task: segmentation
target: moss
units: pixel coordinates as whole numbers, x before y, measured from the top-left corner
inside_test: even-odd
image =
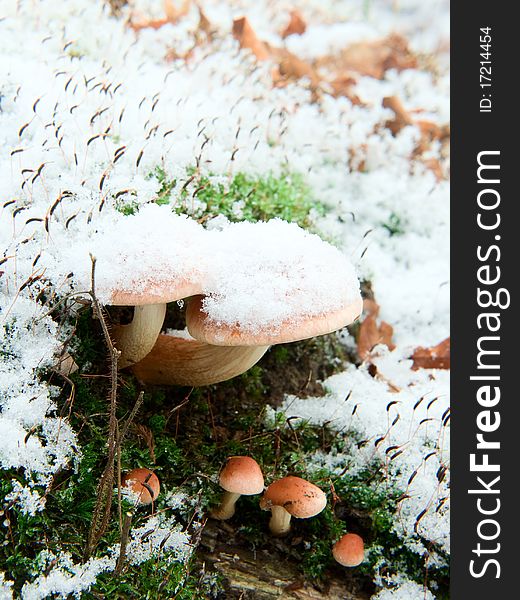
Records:
[[[405,232],[403,221],[399,215],[393,212],[392,212],[389,217],[387,222],[381,224],[389,232],[390,236],[399,236],[404,234]]]
[[[194,169],[189,169],[187,175],[190,181],[189,192],[184,182],[169,177],[163,167],[158,166],[148,177],[155,178],[160,185],[155,200],[158,205],[170,204],[177,214],[185,214],[206,220],[207,218],[222,215],[232,221],[262,221],[277,218],[296,223],[305,228],[315,229],[313,217],[324,213],[324,205],[313,197],[311,191],[300,174],[285,172],[276,176],[272,174],[262,177],[256,177],[239,172],[226,185],[212,176],[202,176]],[[195,207],[193,199],[198,202]]]

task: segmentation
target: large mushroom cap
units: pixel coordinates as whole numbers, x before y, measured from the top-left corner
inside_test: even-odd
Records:
[[[327,502],[325,493],[319,488],[313,484],[301,478],[294,476],[287,476],[271,484],[266,490],[260,502],[260,507],[265,510],[269,510],[273,506],[278,506],[282,507],[295,518],[310,518],[320,513],[325,507]]]
[[[220,484],[223,489],[229,492],[242,495],[254,495],[259,494],[263,491],[264,485],[264,478],[260,467],[256,461],[250,457],[246,456],[237,456],[233,457],[229,457],[220,474]]]
[[[332,551],[333,556],[337,562],[344,566],[351,567],[358,566],[364,559],[364,543],[362,538],[358,535],[354,533],[347,533],[334,544]]]
[[[237,323],[231,324],[215,321],[208,314],[204,308],[204,297],[199,295],[189,299],[186,312],[186,322],[189,333],[196,339],[213,345],[234,346],[263,346],[297,341],[333,332],[353,322],[361,313],[363,304],[360,297],[336,310],[308,316],[299,316],[294,319],[287,319],[275,327],[271,325],[260,326],[252,330]]]
[[[215,249],[207,258],[207,276],[202,297],[192,298],[188,303],[186,319],[188,331],[196,339],[215,345],[265,345],[295,341],[332,332],[352,322],[361,314],[362,304],[358,280],[353,265],[345,254],[319,237],[304,230],[294,223],[274,219],[267,222],[248,223],[244,222],[231,224],[220,231],[209,231]]]

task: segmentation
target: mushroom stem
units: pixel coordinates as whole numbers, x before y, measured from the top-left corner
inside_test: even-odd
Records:
[[[121,352],[121,356],[119,360],[119,366],[122,368],[132,365],[144,358],[153,348],[161,331],[163,325],[166,312],[166,303],[151,304],[134,307],[134,314],[132,322],[126,325],[119,325],[112,328],[116,346]]]
[[[288,512],[281,506],[271,505],[271,518],[269,524],[269,528],[272,534],[276,536],[282,536],[288,533],[290,529],[291,514]]]
[[[241,494],[231,492],[227,491],[224,491],[221,501],[220,505],[214,509],[211,513],[211,518],[218,520],[225,520],[229,519],[234,515],[235,511],[235,505]]]

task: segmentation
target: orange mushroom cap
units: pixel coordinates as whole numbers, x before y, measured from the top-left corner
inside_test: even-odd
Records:
[[[197,295],[188,300],[186,314],[186,322],[189,333],[196,339],[214,345],[234,346],[258,346],[292,342],[301,340],[333,332],[353,322],[361,313],[363,305],[361,297],[337,310],[313,316],[302,316],[295,320],[287,320],[275,328],[268,326],[253,331],[234,325],[214,322],[203,309],[203,296]]]
[[[253,495],[260,494],[264,488],[264,478],[259,465],[253,458],[246,456],[236,456],[228,458],[226,463],[220,473],[220,484],[223,489],[229,492],[242,495]]]
[[[144,468],[136,468],[126,474],[122,480],[123,487],[130,488],[134,493],[138,495],[140,504],[145,505],[149,504],[157,498],[160,490],[160,483],[158,478],[151,470]]]
[[[287,476],[271,484],[266,490],[260,502],[260,507],[265,510],[269,510],[273,506],[281,506],[292,516],[298,518],[309,518],[318,514],[325,508],[327,500],[324,492],[319,488],[313,484],[301,478],[294,476]]]
[[[362,538],[358,535],[354,533],[347,533],[334,544],[332,551],[335,560],[343,566],[352,567],[358,566],[364,559],[364,543]]]

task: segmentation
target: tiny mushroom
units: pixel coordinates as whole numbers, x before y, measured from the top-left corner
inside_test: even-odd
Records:
[[[274,536],[282,536],[289,532],[291,517],[303,519],[312,517],[320,513],[325,507],[327,502],[325,493],[319,488],[306,480],[295,476],[287,476],[271,484],[266,490],[260,502],[261,510],[271,510],[271,516],[269,527]]]
[[[364,543],[362,538],[358,535],[354,533],[347,533],[340,538],[334,545],[332,549],[333,556],[336,561],[343,566],[352,567],[358,566],[364,559]]]
[[[212,511],[211,517],[218,520],[226,520],[232,517],[235,512],[235,505],[238,499],[242,495],[256,495],[261,493],[264,488],[264,480],[262,472],[259,465],[253,458],[246,456],[236,456],[228,458],[226,463],[220,473],[219,479],[221,487],[225,490],[220,505]]]
[[[159,494],[160,488],[159,478],[151,470],[144,468],[136,468],[127,473],[122,480],[122,486],[131,489],[133,493],[138,496],[140,505],[147,505],[155,501]]]

